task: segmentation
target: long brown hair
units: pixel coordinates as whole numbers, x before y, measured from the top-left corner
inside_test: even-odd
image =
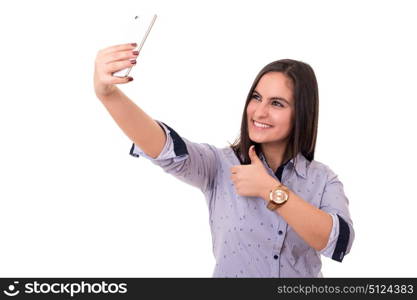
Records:
[[[318,87],[316,77],[314,72],[310,65],[300,61],[289,59],[282,59],[270,63],[263,67],[256,77],[249,91],[244,108],[241,125],[240,135],[233,144],[229,144],[242,164],[250,164],[250,160],[248,152],[250,146],[255,145],[256,153],[259,155],[261,149],[259,144],[250,140],[248,130],[247,107],[252,97],[253,92],[262,76],[269,72],[280,72],[284,74],[292,81],[294,100],[295,117],[293,118],[292,130],[288,138],[287,146],[284,155],[283,162],[295,158],[299,152],[310,161],[314,159],[315,146],[317,137],[319,104]]]

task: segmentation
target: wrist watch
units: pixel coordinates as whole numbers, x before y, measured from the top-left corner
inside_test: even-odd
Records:
[[[289,189],[281,183],[276,187],[270,191],[269,197],[269,201],[267,205],[267,208],[273,211],[284,204],[288,199],[289,197]]]

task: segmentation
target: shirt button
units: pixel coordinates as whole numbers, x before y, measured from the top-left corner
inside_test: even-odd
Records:
[[[282,229],[281,231],[280,229],[278,232],[279,235],[282,235],[283,233]]]
[[[274,255],[274,259],[278,259],[278,255]]]

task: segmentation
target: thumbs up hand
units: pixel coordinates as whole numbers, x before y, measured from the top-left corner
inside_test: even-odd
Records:
[[[248,153],[252,164],[246,165],[237,165],[230,168],[231,174],[231,179],[233,183],[237,193],[242,196],[248,196],[261,197],[265,194],[265,190],[272,188],[277,181],[276,179],[269,175],[263,164],[263,163],[257,155],[253,145],[249,149]]]

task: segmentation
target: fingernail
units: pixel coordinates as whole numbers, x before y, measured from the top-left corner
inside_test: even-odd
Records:
[[[132,46],[136,47],[137,45],[137,43],[131,43]]]
[[[136,64],[137,61],[136,60],[132,60],[131,63],[132,64]]]
[[[133,78],[132,77],[128,77],[128,81],[133,81]]]
[[[138,55],[139,53],[139,51],[133,51],[133,53],[132,51],[133,55]]]

